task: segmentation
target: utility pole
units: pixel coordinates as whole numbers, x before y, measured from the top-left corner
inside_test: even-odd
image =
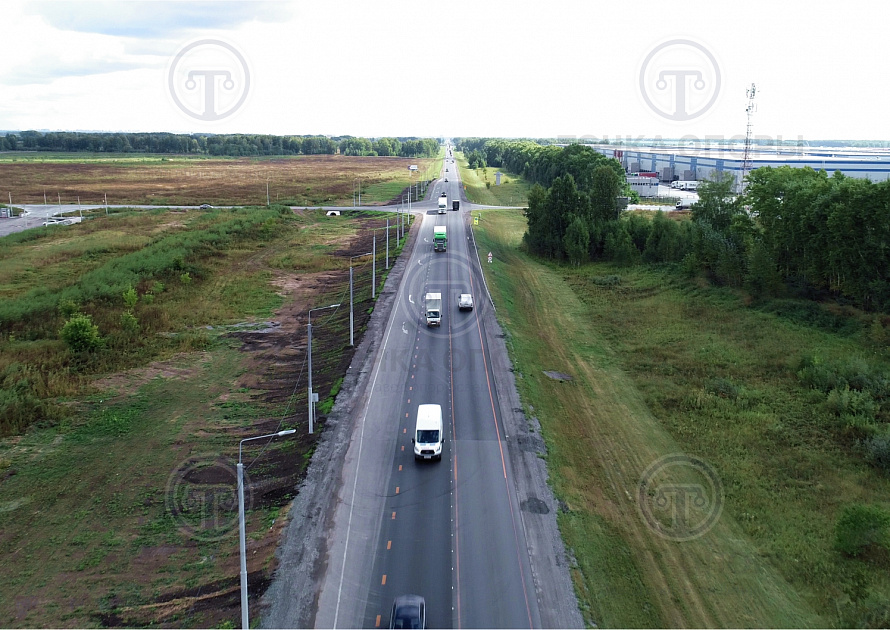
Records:
[[[375,299],[376,295],[376,230],[373,235],[372,246],[372,299]]]
[[[387,216],[386,223],[386,246],[385,269],[389,271],[389,246],[390,226],[389,219]]]
[[[269,178],[267,178],[267,207],[271,206],[270,205],[270,201],[269,182]]]

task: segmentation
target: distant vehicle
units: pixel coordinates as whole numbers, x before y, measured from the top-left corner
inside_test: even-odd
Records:
[[[446,167],[445,171],[448,172],[449,172],[449,169]]]
[[[473,304],[473,298],[471,294],[460,294],[458,301],[459,310],[472,310],[474,305]]]
[[[447,251],[447,233],[446,226],[434,226],[433,243],[434,247],[434,251]]]
[[[696,200],[686,197],[688,198],[682,198],[677,201],[675,206],[676,210],[689,209],[694,204]]]
[[[201,204],[198,208],[204,210],[208,209],[212,209],[213,207],[212,205],[208,204]]]
[[[447,203],[447,194],[443,192],[438,199],[438,214],[442,214],[446,213]]]
[[[425,610],[425,601],[423,597],[416,595],[404,595],[395,598],[393,604],[390,625],[390,629],[422,629],[426,628]]]
[[[414,436],[412,438],[415,460],[441,460],[444,441],[444,436],[441,406],[437,404],[420,404],[418,409]]]
[[[697,190],[699,183],[698,181],[684,181],[679,181],[671,182],[671,188],[682,190],[687,190],[692,191]]]
[[[426,322],[428,326],[440,326],[441,322],[441,307],[442,303],[441,298],[441,293],[427,293],[425,296],[425,310]]]
[[[453,200],[452,203],[452,210],[454,211],[458,211],[460,207],[460,201],[458,200]]]
[[[445,177],[444,181],[447,183],[449,181],[447,177]]]
[[[331,216],[341,216],[341,212],[338,210],[330,210],[326,212],[326,216],[330,217]]]
[[[82,222],[82,217],[70,217],[54,216],[48,218],[43,222],[43,226],[58,225],[69,225]]]

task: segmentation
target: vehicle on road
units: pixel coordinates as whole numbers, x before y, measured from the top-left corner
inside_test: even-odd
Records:
[[[443,214],[446,212],[447,204],[447,195],[444,191],[438,199],[438,213]]]
[[[446,226],[434,226],[433,243],[434,247],[434,251],[447,251],[447,233]]]
[[[685,209],[689,209],[697,201],[694,199],[689,197],[685,197],[677,200],[675,208],[678,210]]]
[[[464,293],[459,295],[458,302],[459,310],[472,310],[474,305],[473,304],[473,298],[471,294]]]
[[[425,601],[423,597],[409,594],[396,597],[393,603],[390,625],[390,629],[422,629],[426,628],[425,606]]]
[[[198,208],[203,210],[206,209],[212,209],[213,207],[212,205],[208,204],[201,204]]]
[[[441,460],[444,440],[443,424],[441,406],[437,404],[420,404],[418,409],[414,435],[412,438],[415,460]]]
[[[458,200],[453,200],[452,203],[452,210],[454,211],[458,211],[460,207],[460,201]]]
[[[443,180],[447,183],[449,181],[447,177]]]
[[[441,305],[442,307],[441,293],[431,292],[426,294],[425,299],[425,314],[427,326],[440,326],[441,322]]]

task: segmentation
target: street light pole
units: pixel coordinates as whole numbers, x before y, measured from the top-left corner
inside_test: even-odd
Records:
[[[372,247],[372,299],[376,299],[376,230],[373,234]]]
[[[353,270],[352,263],[354,259],[366,256],[371,254],[371,252],[350,257],[350,280],[349,284],[350,300],[350,347],[354,347],[354,334],[353,295]]]
[[[242,447],[244,442],[258,439],[279,437],[295,433],[296,429],[281,430],[276,433],[243,439],[239,443],[239,457],[237,465],[237,488],[239,504],[239,531],[240,553],[240,580],[242,623],[243,630],[249,630],[249,622],[247,588],[246,547],[244,504],[244,489],[242,456]]]
[[[312,310],[323,310],[331,308],[340,307],[340,302],[329,306],[310,309],[308,313],[308,416],[309,434],[313,434],[314,410],[314,402],[312,380],[312,356],[311,352],[312,344],[312,337],[311,314]]]

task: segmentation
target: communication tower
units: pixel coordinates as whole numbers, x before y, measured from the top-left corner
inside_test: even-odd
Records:
[[[753,114],[756,110],[756,106],[754,100],[756,93],[756,87],[753,82],[750,87],[746,91],[746,95],[748,99],[748,103],[746,107],[747,121],[747,126],[744,152],[740,185],[740,192],[743,194],[746,186],[745,179],[747,173],[751,170],[752,164],[753,125],[752,120]]]

